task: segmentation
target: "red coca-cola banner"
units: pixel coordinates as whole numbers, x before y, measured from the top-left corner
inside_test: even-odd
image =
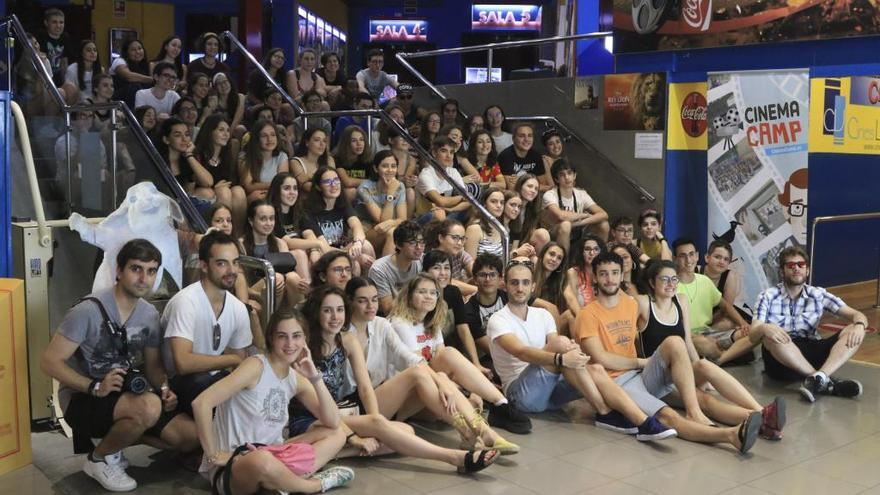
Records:
[[[698,48],[808,39],[821,39],[880,34],[880,5],[871,0],[631,0],[613,0],[613,26],[615,41],[614,46],[617,53]]]

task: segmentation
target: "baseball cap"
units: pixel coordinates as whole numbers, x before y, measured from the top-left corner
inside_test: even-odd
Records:
[[[400,84],[397,88],[397,93],[400,94],[410,94],[410,96],[413,92],[413,88],[412,85],[407,83],[402,83],[404,84]]]

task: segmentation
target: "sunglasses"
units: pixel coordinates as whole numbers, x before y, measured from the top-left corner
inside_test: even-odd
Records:
[[[221,339],[221,328],[219,322],[214,324],[213,329],[213,337],[212,346],[214,351],[218,351],[220,347]]]
[[[506,267],[509,268],[520,265],[524,266],[530,269],[534,269],[534,263],[530,260],[512,260],[507,263]]]
[[[787,262],[783,265],[788,269],[792,270],[796,268],[804,268],[808,265],[806,261],[798,261],[796,262]]]

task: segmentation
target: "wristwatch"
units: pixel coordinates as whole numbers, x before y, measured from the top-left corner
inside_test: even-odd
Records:
[[[395,196],[391,195],[387,195],[386,198],[386,202],[393,202],[395,200]]]
[[[97,380],[93,380],[93,384],[90,387],[90,388],[89,392],[91,396],[97,397],[101,387],[101,381]]]

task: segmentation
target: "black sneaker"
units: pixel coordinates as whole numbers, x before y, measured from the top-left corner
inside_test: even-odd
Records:
[[[595,419],[595,426],[607,430],[625,434],[633,435],[639,433],[639,428],[620,413],[615,410],[611,410],[608,414],[596,414]]]
[[[827,384],[821,379],[819,375],[812,375],[805,378],[802,385],[799,390],[802,396],[809,402],[815,402],[819,394],[824,393],[828,388]]]
[[[676,430],[665,425],[655,415],[647,418],[638,428],[638,432],[636,435],[637,440],[642,441],[655,441],[670,438],[677,436],[677,432]]]
[[[532,426],[530,419],[512,403],[509,402],[501,405],[489,405],[488,422],[490,426],[503,429],[518,434],[527,434],[531,432]]]
[[[860,396],[862,394],[863,390],[862,384],[856,380],[831,378],[830,391],[831,395],[839,397],[852,398]]]

